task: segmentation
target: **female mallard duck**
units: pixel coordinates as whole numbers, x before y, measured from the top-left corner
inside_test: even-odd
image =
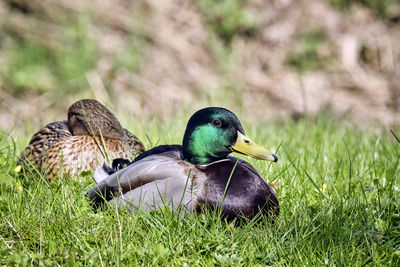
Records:
[[[71,105],[68,111],[68,121],[58,121],[49,124],[34,134],[29,144],[21,154],[20,160],[27,166],[32,166],[42,171],[50,178],[62,172],[69,173],[73,176],[79,175],[82,171],[93,171],[95,167],[102,163],[107,159],[111,159],[121,157],[133,158],[145,150],[141,141],[135,136],[127,130],[122,127],[118,120],[110,110],[96,100],[88,99],[83,99]]]
[[[247,217],[252,217],[260,211],[277,215],[279,211],[279,203],[274,191],[266,182],[255,168],[245,161],[228,155],[232,152],[238,152],[258,159],[276,162],[278,157],[259,146],[246,136],[242,126],[236,115],[224,108],[209,107],[198,111],[190,118],[184,136],[182,145],[167,145],[159,146],[145,152],[138,157],[128,166],[109,175],[104,167],[97,168],[94,175],[98,184],[88,191],[88,196],[96,207],[105,201],[127,207],[139,207],[143,209],[156,209],[163,205],[168,205],[175,209],[182,206],[191,211],[200,211],[202,206],[214,209],[222,206],[222,215],[230,220],[240,215]]]

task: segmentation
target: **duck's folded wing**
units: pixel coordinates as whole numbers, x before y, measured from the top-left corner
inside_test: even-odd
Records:
[[[102,180],[95,186],[88,191],[88,196],[95,206],[96,206],[105,201],[111,200],[114,196],[123,194],[148,183],[158,180],[162,180],[171,177],[180,176],[184,178],[187,176],[186,174],[184,165],[179,157],[179,153],[175,152],[167,152],[161,154],[149,156],[141,160],[136,162],[121,170],[116,172]]]
[[[178,209],[184,213],[188,211],[192,211],[198,195],[196,189],[192,187],[192,181],[189,176],[185,179],[181,176],[174,176],[161,180],[153,181],[132,190],[122,195],[116,197],[109,201],[112,205],[118,205],[126,208],[131,212],[135,212],[136,209],[147,210],[153,210],[158,209],[163,206],[169,206],[173,211]]]
[[[38,165],[39,168],[43,160],[43,158],[51,147],[53,145],[63,139],[72,136],[69,130],[67,121],[56,121],[47,125],[34,134],[30,141],[28,146],[22,151],[19,159],[18,160],[18,164],[22,164],[25,161],[29,161],[34,164]],[[29,166],[31,164],[26,164]]]

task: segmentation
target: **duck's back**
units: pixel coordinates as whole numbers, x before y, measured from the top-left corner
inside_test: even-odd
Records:
[[[122,143],[116,140],[104,138],[103,139],[90,137],[92,136],[70,136],[65,138],[61,138],[58,142],[53,143],[46,154],[42,155],[43,161],[42,168],[47,174],[56,175],[62,172],[71,174],[73,176],[78,175],[82,172],[91,171],[97,166],[102,165],[107,159],[112,160],[113,158],[124,157],[129,157],[130,153]]]
[[[34,165],[38,165],[43,161],[43,157],[50,148],[56,143],[65,138],[72,136],[68,128],[68,121],[57,121],[47,125],[34,134],[29,143],[27,147],[21,152],[20,159],[26,162],[29,161],[29,163]]]
[[[140,146],[136,141],[131,141],[132,147],[123,143],[119,140],[108,138],[99,138],[86,135],[74,136],[69,132],[67,124],[63,122],[56,122],[48,125],[35,134],[27,148],[21,154],[21,158],[28,166],[32,165],[37,168],[40,172],[44,173],[50,178],[62,173],[68,173],[72,176],[78,175],[82,172],[94,170],[95,167],[103,164],[107,160],[111,160],[115,158],[131,158]]]

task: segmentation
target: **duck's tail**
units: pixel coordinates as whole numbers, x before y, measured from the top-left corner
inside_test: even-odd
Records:
[[[105,181],[106,177],[107,179],[113,171],[113,169],[105,163],[104,162],[103,166],[98,166],[95,170],[93,175],[95,180],[97,184],[92,188],[88,190],[87,196],[90,200],[92,205],[95,209],[100,208],[103,204],[105,202],[111,199],[113,195],[109,193],[113,190],[109,189],[107,184]]]

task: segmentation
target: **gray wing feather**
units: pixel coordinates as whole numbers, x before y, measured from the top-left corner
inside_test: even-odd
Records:
[[[179,157],[176,152],[167,152],[162,154],[152,155],[140,160],[117,172],[103,179],[95,186],[88,191],[88,198],[93,201],[95,205],[99,204],[105,200],[109,200],[117,195],[124,194],[136,188],[157,180],[163,180],[172,177],[181,177],[184,181],[186,178],[185,169],[180,160],[177,160],[177,156]]]
[[[192,188],[191,180],[187,176],[186,181],[181,176],[171,177],[163,180],[159,180],[148,183],[143,186],[139,187],[113,199],[109,202],[113,205],[117,204],[126,208],[133,213],[136,208],[140,208],[142,210],[150,210],[157,209],[165,205],[169,206],[174,210],[179,209],[184,212],[192,210],[193,205],[193,201],[195,201],[196,194],[191,190]]]

